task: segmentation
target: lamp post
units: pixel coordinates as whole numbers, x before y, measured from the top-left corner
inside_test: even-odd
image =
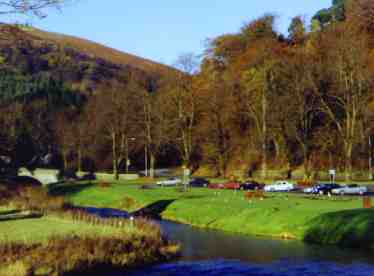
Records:
[[[148,176],[148,151],[147,144],[145,144],[144,149],[145,159],[144,164],[145,162],[145,176]]]

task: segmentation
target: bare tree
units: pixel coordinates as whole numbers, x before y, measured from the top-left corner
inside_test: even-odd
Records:
[[[72,119],[73,119],[72,115],[74,115],[67,112],[62,112],[58,114],[57,113],[57,117],[55,121],[55,130],[56,140],[59,146],[60,151],[62,155],[63,161],[63,169],[66,170],[69,166],[68,162],[68,158],[70,154],[73,151],[74,147],[74,139],[75,137],[73,131],[73,127],[71,124]]]
[[[167,103],[165,97],[161,97],[159,94],[151,93],[147,91],[142,91],[140,101],[142,105],[142,115],[138,118],[142,118],[140,121],[140,125],[142,125],[142,133],[146,154],[145,158],[147,164],[149,155],[149,165],[150,169],[149,174],[151,178],[154,178],[154,174],[156,163],[156,159],[163,145],[169,142],[169,133],[171,125],[167,111],[166,107]]]
[[[49,8],[60,8],[63,3],[68,1],[66,0],[6,0],[4,1],[0,1],[0,15],[11,14],[18,14],[33,15],[42,18],[46,16],[45,10]]]
[[[318,98],[313,91],[313,69],[312,58],[307,55],[303,49],[296,49],[293,54],[293,58],[288,57],[287,71],[289,76],[288,81],[289,93],[285,93],[285,100],[283,103],[282,108],[287,119],[287,130],[296,140],[300,146],[302,155],[305,175],[309,177],[310,175],[311,156],[313,143],[312,139],[314,127],[313,123],[315,123],[316,118],[320,112],[318,102]]]
[[[358,132],[368,99],[369,94],[368,85],[369,78],[368,74],[367,55],[368,51],[367,46],[367,42],[364,36],[358,35],[350,30],[349,28],[337,29],[335,33],[335,47],[328,48],[328,58],[322,66],[329,68],[332,81],[332,88],[327,91],[318,91],[322,109],[329,117],[333,121],[344,144],[345,164],[345,178],[350,181],[352,174],[352,151],[358,137]]]
[[[165,106],[170,111],[169,114],[172,118],[171,118],[175,143],[178,147],[185,165],[190,166],[192,154],[196,147],[196,122],[199,115],[199,99],[200,99],[198,91],[194,86],[195,72],[196,74],[198,64],[196,56],[192,54],[184,54],[179,57],[175,65],[180,71],[176,73],[173,72],[168,80],[170,84],[167,90],[169,90],[161,94],[169,104]]]
[[[110,140],[112,145],[113,174],[117,180],[119,177],[119,167],[122,160],[126,159],[125,161],[127,164],[128,148],[128,140],[133,132],[134,122],[135,121],[133,117],[136,113],[134,109],[134,102],[133,98],[136,93],[134,85],[133,87],[131,82],[124,86],[116,82],[108,84],[109,90],[107,93],[101,93],[97,96],[100,103],[97,110],[99,123],[104,132]]]

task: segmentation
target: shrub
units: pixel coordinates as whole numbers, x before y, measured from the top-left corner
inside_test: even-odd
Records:
[[[102,181],[99,183],[99,187],[102,188],[108,188],[112,185],[108,182]]]
[[[4,204],[12,205],[14,207],[18,209],[22,209],[44,211],[55,211],[62,210],[66,203],[64,197],[55,197],[48,195],[47,191],[42,187],[33,187],[20,187],[14,191],[9,191],[8,197],[4,200]]]

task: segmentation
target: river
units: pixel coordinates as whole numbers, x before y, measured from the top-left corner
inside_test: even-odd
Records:
[[[333,246],[323,246],[307,244],[300,241],[251,237],[217,231],[199,229],[186,225],[165,221],[159,221],[163,233],[170,239],[178,242],[182,245],[181,258],[172,262],[117,274],[114,276],[126,275],[141,276],[139,275],[154,276],[201,275],[205,276],[230,275],[297,276],[307,275],[312,276],[316,275],[337,276],[343,275],[356,276],[374,276],[374,257],[373,252],[349,249],[344,249]]]

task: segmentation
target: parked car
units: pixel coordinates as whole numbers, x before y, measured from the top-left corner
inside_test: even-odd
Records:
[[[331,193],[332,190],[335,189],[342,187],[338,184],[334,183],[320,183],[322,184],[317,184],[317,185],[312,188],[314,188],[312,193],[315,194],[326,194],[324,195]]]
[[[345,185],[339,188],[333,189],[331,192],[334,194],[344,195],[345,194],[356,194],[363,195],[367,193],[368,192],[368,188],[364,186],[359,186],[356,184],[348,184],[350,185]]]
[[[302,192],[305,193],[309,194],[314,193],[315,189],[316,189],[314,185],[313,187],[308,187],[303,189]]]
[[[209,180],[208,180],[204,178],[193,178],[189,181],[189,185],[192,187],[208,187],[209,183],[210,183]]]
[[[212,184],[208,184],[208,188],[211,189],[223,189],[225,188],[224,184],[221,183],[217,184],[219,183],[216,183]]]
[[[224,184],[224,186],[225,189],[231,189],[236,190],[240,189],[240,183],[233,181],[230,182]]]
[[[295,188],[294,184],[290,183],[286,181],[276,181],[275,183],[270,185],[266,185],[264,188],[264,191],[269,192],[284,192],[282,191],[288,192],[294,190]]]
[[[255,181],[246,181],[248,182],[241,183],[240,186],[240,190],[260,190],[264,189],[265,185],[266,184],[259,183]]]
[[[157,181],[156,183],[157,185],[166,186],[174,186],[178,184],[181,184],[182,182],[183,181],[179,178],[175,177],[170,177],[165,180]]]

